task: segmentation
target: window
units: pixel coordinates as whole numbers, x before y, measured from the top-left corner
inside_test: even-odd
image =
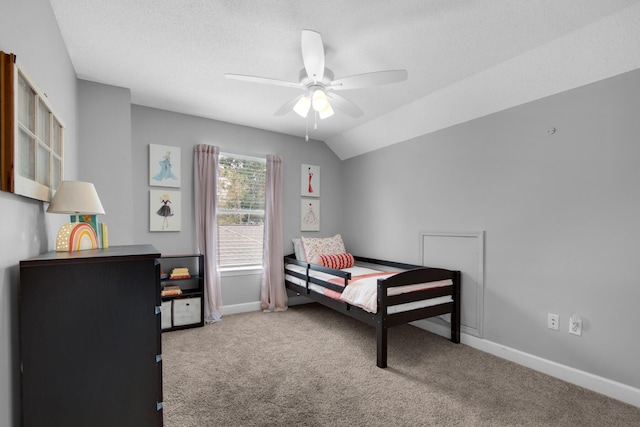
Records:
[[[51,109],[44,94],[22,68],[15,63],[15,55],[0,52],[0,148],[2,184],[2,190],[48,202],[52,194],[63,178],[63,160],[64,126]]]
[[[265,195],[266,159],[221,153],[219,157],[218,198],[218,230],[220,267],[241,267],[262,265],[263,246]]]

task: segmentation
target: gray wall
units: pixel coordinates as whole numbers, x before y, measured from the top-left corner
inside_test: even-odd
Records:
[[[45,214],[47,204],[0,191],[0,209],[2,213],[0,224],[0,342],[0,427],[17,426],[20,421],[18,331],[18,305],[19,261],[52,249],[58,229],[68,218],[63,215]],[[48,0],[3,0],[0,4],[0,50],[17,55],[18,61],[46,94],[52,107],[66,126],[65,149],[65,178],[74,180],[77,176],[77,120],[76,77]],[[46,312],[42,319],[46,322]]]
[[[218,145],[223,152],[260,156],[271,154],[279,155],[283,160],[284,202],[284,236],[286,240],[299,235],[300,165],[304,163],[321,165],[321,187],[328,190],[321,194],[322,208],[320,236],[339,231],[341,217],[340,204],[341,196],[340,189],[341,163],[337,157],[323,142],[313,141],[305,142],[304,139],[202,118],[134,105],[132,109],[133,173],[134,202],[133,206],[136,242],[145,241],[153,244],[165,254],[191,253],[197,249],[193,219],[193,147],[198,144]],[[148,149],[149,143],[181,147],[182,232],[150,232],[148,215],[149,209],[149,190],[154,187],[149,187],[149,160]]]
[[[283,158],[284,174],[284,238],[285,252],[292,253],[291,237],[300,236],[300,164],[305,163],[319,165],[321,169],[321,231],[305,235],[329,236],[340,231],[341,212],[341,164],[338,157],[323,143],[266,131],[130,104],[130,90],[81,80],[79,84],[81,149],[80,164],[82,178],[95,183],[106,212],[99,220],[108,224],[110,245],[141,243],[151,243],[162,253],[168,255],[197,253],[197,246],[194,224],[193,201],[193,147],[202,143],[219,146],[223,152],[260,156],[275,154]],[[163,188],[149,186],[149,144],[167,145],[181,148],[181,202],[182,221],[180,232],[149,232],[149,190]],[[254,272],[224,274],[222,282],[223,305],[255,305],[260,296],[260,273]]]
[[[109,244],[129,245],[134,243],[133,232],[134,219],[131,210],[133,200],[131,126],[131,100],[129,89],[120,88],[78,79],[78,94],[80,106],[79,115],[79,140],[81,141],[79,171],[80,179],[94,183],[106,213],[97,218],[108,226]]]
[[[345,161],[343,165],[345,218],[343,233],[356,254],[420,263],[419,233],[423,231],[485,231],[485,272],[484,339],[632,386],[640,387],[638,324],[640,324],[638,268],[640,257],[640,169],[637,164],[640,157],[640,69],[636,71],[495,114]],[[584,321],[582,337],[567,334],[569,313],[579,313]],[[560,331],[547,330],[546,317],[548,312],[560,314]],[[552,136],[546,132],[553,127],[558,130]]]
[[[283,207],[284,242],[285,253],[293,253],[291,238],[300,235],[300,168],[302,163],[319,165],[321,169],[321,232],[308,233],[304,235],[328,236],[340,232],[342,218],[341,195],[341,163],[335,154],[322,142],[289,136],[252,128],[134,105],[132,109],[132,171],[133,204],[130,210],[134,223],[133,241],[151,243],[164,254],[181,254],[198,252],[194,226],[193,199],[193,147],[198,144],[218,145],[223,152],[259,156],[274,154],[282,157],[284,194]],[[149,144],[169,145],[181,148],[181,178],[182,222],[180,232],[149,232],[149,189],[158,187],[149,187]],[[244,278],[235,275],[222,277],[223,305],[245,304],[259,301],[259,276]],[[119,225],[109,224],[110,229]]]

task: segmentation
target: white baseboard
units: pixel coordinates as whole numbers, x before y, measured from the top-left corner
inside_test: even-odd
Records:
[[[261,304],[259,300],[255,302],[222,306],[220,310],[223,316],[228,315],[249,312],[257,311],[261,311]]]
[[[254,302],[239,304],[222,306],[220,310],[222,315],[228,315],[249,312],[257,311],[261,311],[261,304],[259,300]],[[288,297],[288,305],[291,306],[313,302],[309,299],[301,296],[294,296],[292,297]]]
[[[480,350],[554,377],[640,408],[640,389],[583,371],[545,359],[490,341],[461,333],[461,343]],[[450,328],[427,320],[419,320],[411,324],[433,333],[450,338]]]

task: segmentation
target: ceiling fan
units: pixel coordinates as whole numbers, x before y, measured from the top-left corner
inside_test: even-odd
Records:
[[[389,84],[406,80],[408,76],[407,70],[393,70],[373,72],[354,75],[334,80],[334,75],[332,71],[325,67],[325,54],[321,35],[317,31],[307,30],[302,30],[301,41],[302,56],[304,67],[299,73],[299,82],[293,82],[263,77],[226,73],[225,77],[232,79],[257,83],[269,84],[302,89],[305,92],[286,103],[273,114],[277,116],[283,115],[293,110],[302,117],[307,117],[311,108],[322,119],[328,118],[334,114],[334,108],[354,118],[360,117],[364,112],[354,103],[339,95],[334,91],[357,89],[373,86]]]

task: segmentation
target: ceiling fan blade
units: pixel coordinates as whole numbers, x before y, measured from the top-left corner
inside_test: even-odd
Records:
[[[365,113],[357,105],[345,98],[341,96],[334,93],[328,92],[327,95],[331,102],[330,101],[331,106],[340,111],[352,117],[356,118],[360,117]]]
[[[294,88],[303,88],[305,87],[298,82],[292,82],[281,80],[263,77],[234,74],[225,73],[225,77],[230,79],[250,82],[264,84],[276,85]]]
[[[276,116],[281,116],[292,111],[294,107],[300,99],[301,98],[307,94],[302,94],[289,101],[279,108],[274,114]]]
[[[317,32],[310,30],[302,30],[301,43],[302,55],[304,66],[308,76],[316,82],[321,81],[324,75],[325,61],[325,54],[321,35]]]
[[[328,86],[330,89],[337,90],[346,90],[363,88],[373,86],[390,84],[406,80],[408,77],[408,72],[405,70],[389,70],[385,71],[373,72],[355,75],[335,80]]]

